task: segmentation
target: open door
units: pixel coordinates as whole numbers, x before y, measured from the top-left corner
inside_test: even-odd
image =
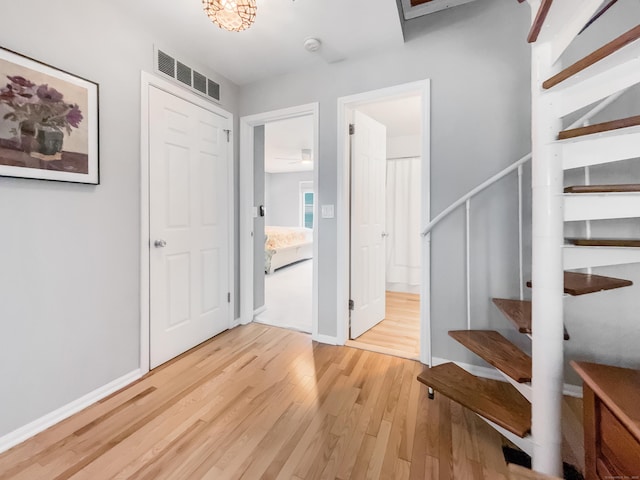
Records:
[[[351,137],[351,186],[350,279],[351,320],[350,337],[355,339],[384,319],[386,306],[385,293],[385,269],[386,251],[385,247],[386,187],[386,127],[360,112],[354,111],[353,133]]]

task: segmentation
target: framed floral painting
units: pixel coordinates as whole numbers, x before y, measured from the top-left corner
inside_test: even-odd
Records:
[[[6,49],[0,48],[0,176],[6,176],[94,184],[99,184],[98,84],[55,68]]]

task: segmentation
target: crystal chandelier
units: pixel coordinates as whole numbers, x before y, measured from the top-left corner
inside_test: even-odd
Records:
[[[225,30],[237,32],[242,31],[250,27],[254,21],[257,8],[256,5],[256,0],[202,0],[203,6],[206,13],[214,23]]]

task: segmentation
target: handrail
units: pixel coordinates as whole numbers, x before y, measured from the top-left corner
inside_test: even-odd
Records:
[[[443,219],[459,207],[467,202],[467,200],[473,197],[513,171],[518,169],[518,167],[524,164],[531,159],[532,155],[531,152],[504,169],[481,184],[470,191],[465,195],[452,204],[435,217],[425,228],[422,233],[422,237],[428,235],[433,228]]]
[[[465,195],[453,203],[434,218],[425,228],[421,234],[423,237],[428,235],[433,228],[442,220],[455,210],[477,194],[484,190],[522,165],[531,159],[533,154],[529,153],[470,191]],[[629,89],[625,89],[605,99],[588,112],[571,124],[567,129],[571,129],[583,124],[585,122],[608,106],[625,93]]]

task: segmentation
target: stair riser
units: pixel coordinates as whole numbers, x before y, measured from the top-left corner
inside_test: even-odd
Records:
[[[640,217],[640,195],[636,193],[613,193],[611,194],[566,194],[564,205],[564,217],[565,221],[578,221],[604,219],[615,219]]]
[[[565,246],[563,257],[565,270],[571,270],[584,268],[619,265],[625,264],[640,263],[640,249],[636,248],[612,247],[587,247]]]
[[[604,164],[619,161],[640,157],[640,129],[633,128],[631,133],[625,133],[622,129],[619,135],[603,134],[585,137],[576,140],[570,143],[562,144],[563,169],[565,170],[600,164]]]
[[[640,59],[634,59],[595,76],[590,76],[586,73],[564,86],[560,85],[549,91],[548,98],[555,110],[555,114],[559,117],[563,117],[578,110],[634,85],[640,83]],[[577,81],[583,78],[583,81]]]

